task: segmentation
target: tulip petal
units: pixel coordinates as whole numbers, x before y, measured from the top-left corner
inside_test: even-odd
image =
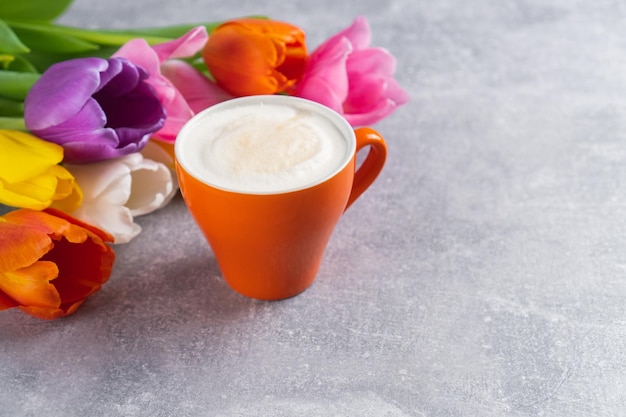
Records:
[[[311,56],[305,71],[305,75],[297,87],[297,95],[320,103],[325,105],[340,113],[343,113],[343,103],[346,99],[348,95],[348,76],[346,70],[346,63],[349,55],[352,51],[352,45],[344,38],[339,38],[335,43],[327,43],[325,48],[317,50]]]
[[[151,140],[141,152],[141,154],[144,158],[165,165],[175,176],[175,160],[173,144],[157,140]]]
[[[4,294],[0,291],[0,311],[3,310],[16,307],[20,305],[16,302],[16,301],[9,297]]]
[[[4,151],[0,155],[0,203],[12,206],[29,208],[40,210],[50,206],[54,200],[61,200],[74,194],[74,203],[81,202],[75,198],[79,193],[73,178],[69,172],[57,164],[63,159],[63,148],[59,145],[42,140],[25,132],[6,130],[0,130],[0,145]]]
[[[216,28],[212,33],[203,49],[203,58],[212,76],[221,87],[235,96],[281,93],[292,87],[302,74],[307,54],[303,31],[295,26],[282,22],[260,19],[239,19],[224,23]]]
[[[110,270],[111,264],[101,265],[101,251],[106,248],[100,242],[89,239],[87,234],[80,234],[84,237],[78,243],[64,237],[56,241],[54,249],[44,256],[42,260],[50,259],[49,263],[53,263],[62,272],[54,281],[54,286],[62,296],[62,306],[70,306],[76,302],[84,299],[99,289],[101,284],[106,281],[98,269]],[[93,275],[84,273],[93,269]]]
[[[367,19],[362,16],[356,17],[351,25],[338,33],[325,42],[333,43],[342,38],[346,38],[353,46],[355,50],[363,50],[369,47],[371,40],[371,31]]]
[[[12,272],[5,272],[0,278],[0,291],[9,296],[19,304],[40,307],[58,307],[61,302],[60,296],[54,285],[49,283],[58,276],[59,270],[55,262],[38,261],[30,265]]]
[[[295,94],[324,104],[341,113],[352,126],[361,126],[375,123],[390,114],[399,106],[408,101],[408,96],[393,77],[396,65],[396,59],[385,49],[369,47],[371,36],[369,25],[366,19],[361,16],[356,18],[350,26],[330,38],[319,46],[310,57],[301,80],[296,86]]]
[[[132,179],[132,188],[131,195],[126,205],[130,209],[132,216],[138,216],[150,213],[162,207],[170,201],[176,190],[173,185],[172,174],[170,170],[163,164],[144,158],[141,162],[134,167],[131,173]]]
[[[0,180],[0,202],[9,204],[15,207],[23,207],[41,210],[51,205],[54,197],[57,195],[58,183],[58,179],[51,173],[48,175],[41,175],[16,184],[6,183]]]
[[[378,104],[378,106],[367,113],[362,113],[344,114],[344,116],[351,126],[366,126],[375,123],[392,113],[398,106],[393,100],[383,99]]]
[[[381,48],[371,48],[361,51],[355,51],[350,57],[347,63],[347,69],[350,81],[350,92],[343,106],[346,117],[352,125],[365,125],[372,124],[391,114],[397,107],[408,101],[408,96],[393,78],[396,64],[395,58],[385,50]]]
[[[141,152],[144,157],[163,164],[169,168],[175,174],[175,158],[174,145],[171,143],[158,140],[151,140]]]
[[[52,241],[46,236],[51,232],[50,228],[34,223],[25,223],[20,219],[12,220],[13,213],[11,212],[2,217],[0,221],[0,250],[2,254],[0,258],[0,273],[18,270],[34,263],[52,248]]]
[[[44,319],[52,319],[70,314],[90,295],[99,290],[101,286],[109,277],[115,257],[114,252],[103,242],[112,240],[111,236],[104,232],[55,210],[37,211],[22,209],[5,214],[0,219],[0,309],[16,307],[31,315]]]
[[[115,80],[120,74],[124,68],[124,61],[121,59],[113,59],[107,60],[107,64],[98,74],[98,88],[93,92],[96,93],[106,88],[110,88],[111,84],[118,84]],[[136,84],[136,80],[131,80],[130,83]]]
[[[106,231],[113,236],[115,244],[120,244],[127,243],[137,236],[141,231],[141,227],[133,221],[133,217],[130,211],[127,207],[118,205],[92,204],[88,203],[82,205],[79,209],[71,214],[86,222],[90,222]]]
[[[115,244],[128,242],[140,233],[141,229],[134,221],[134,217],[152,212],[168,203],[177,191],[172,172],[165,164],[146,159],[141,153],[134,153],[123,157],[90,164],[66,164],[67,168],[72,174],[83,191],[83,203],[71,215],[108,232],[113,236]]]
[[[68,141],[64,145],[66,160],[71,163],[84,163],[114,158],[121,155],[119,154],[135,152],[138,146],[133,146],[128,149],[113,147],[109,143],[114,140],[118,140],[113,129],[104,128],[91,131],[79,131],[68,133],[65,137]]]
[[[184,57],[191,56],[200,50],[206,41],[207,36],[205,27],[198,27],[191,30],[178,39],[151,47],[142,39],[131,40],[121,47],[113,56],[120,57],[125,57],[146,70],[149,75],[147,81],[154,89],[167,113],[164,125],[154,136],[162,140],[173,142],[182,127],[194,114],[183,96],[170,81],[161,72],[161,64],[170,57]]]
[[[50,320],[60,318],[71,314],[75,311],[78,306],[75,308],[64,310],[59,307],[46,307],[28,306],[24,306],[20,305],[19,308],[21,310],[25,313],[37,318],[44,320]]]
[[[119,160],[127,158],[135,158],[135,153],[124,157],[88,164],[65,165],[74,176],[83,191],[83,203],[75,210],[71,212],[72,216],[106,231],[112,235],[115,243],[126,243],[139,234],[141,230],[139,226],[134,223],[129,209],[125,206],[131,194],[131,185],[130,168]]]
[[[397,84],[394,80],[372,76],[360,76],[355,78],[359,80],[355,84],[355,88],[351,92],[349,97],[344,104],[344,110],[346,119],[352,124],[359,125],[366,125],[375,123],[390,114],[400,105],[406,102],[408,98],[405,93]]]
[[[155,210],[163,207],[171,201],[179,189],[179,185],[175,169],[175,159],[173,145],[170,143],[157,140],[149,142],[145,148],[141,152],[145,159],[151,160],[169,169],[170,175],[166,176],[164,173],[160,173],[159,176],[151,176],[147,179],[154,185],[155,191],[151,192],[155,195],[159,193],[163,196],[161,201],[155,209]],[[143,187],[136,184],[143,184],[144,180],[139,178],[133,177],[133,190]],[[137,216],[144,214],[139,211],[133,211],[134,215]],[[161,181],[157,181],[160,176]],[[134,202],[133,205],[138,206]],[[154,201],[157,198],[153,197]]]
[[[2,150],[0,153],[0,178],[10,183],[15,183],[26,180],[43,173],[52,165],[61,162],[63,158],[63,148],[56,144],[45,141],[27,133],[13,130],[0,130],[0,143]]]
[[[93,98],[89,97],[85,101],[81,109],[72,117],[53,126],[40,130],[40,134],[43,134],[49,140],[61,145],[79,140],[84,131],[89,132],[100,129],[99,134],[103,136],[100,138],[94,138],[94,141],[102,142],[109,146],[113,147],[118,145],[118,139],[116,138],[113,130],[104,128],[107,121],[106,115],[97,101]]]
[[[165,119],[165,111],[154,90],[146,81],[147,73],[124,58],[114,57],[107,60],[96,58],[79,58],[61,62],[50,67],[31,88],[25,101],[24,119],[27,128],[46,140],[60,144],[65,149],[64,160],[71,163],[82,163],[108,159],[138,151],[143,147],[151,135],[163,126]]]
[[[70,242],[79,243],[85,240],[84,233],[81,233],[81,229],[85,229],[87,237],[95,238],[94,241],[113,242],[113,237],[105,231],[87,223],[82,222],[81,220],[71,216],[66,213],[53,208],[47,208],[43,212],[52,216],[66,221],[65,222],[66,227],[58,230],[62,231]],[[106,246],[103,242],[101,246],[106,247]],[[71,231],[77,231],[74,233]]]
[[[55,200],[49,207],[57,209],[63,212],[71,212],[77,209],[81,205],[83,198],[82,190],[80,188],[71,173],[64,168],[60,167],[72,178],[66,178],[63,176],[59,175],[59,181],[58,188],[62,188],[64,194]]]
[[[30,130],[41,130],[61,123],[71,118],[81,110],[87,97],[91,96],[100,87],[100,72],[105,70],[108,66],[107,60],[99,58],[86,58],[79,60],[72,60],[62,61],[51,66],[42,74],[39,80],[30,90],[25,100],[24,118],[26,124]],[[77,77],[78,72],[81,76]]]
[[[180,93],[193,112],[196,113],[220,102],[233,98],[233,96],[228,93],[206,77],[206,76],[192,66],[180,60],[169,60],[161,65],[162,74],[173,84]],[[188,119],[187,116],[181,117],[176,118],[184,124]],[[169,114],[168,117],[177,117]]]
[[[192,117],[194,113],[185,99],[177,89],[171,84],[166,87],[162,88],[160,92],[168,92],[167,95],[171,95],[171,99],[167,100],[167,117],[162,128],[157,132],[153,136],[162,140],[173,142],[183,125]]]
[[[351,54],[347,64],[347,71],[351,74],[359,73],[366,74],[377,74],[388,77],[391,77],[394,73],[396,69],[396,60],[394,56],[389,53],[385,48],[369,48],[364,50],[356,50]]]
[[[386,99],[385,95],[387,80],[384,78],[367,74],[359,74],[352,77],[354,88],[350,90],[350,95],[344,103],[344,111],[349,114],[356,112],[367,113],[375,109],[380,106],[380,101]]]
[[[251,32],[244,32],[245,36],[240,36],[242,30],[235,26],[227,26],[212,35],[209,42],[211,47],[205,55],[205,60],[212,74],[227,90],[235,95],[264,94],[272,94],[276,92],[279,85],[285,82],[286,78],[278,79],[274,69],[277,64],[277,53],[274,42],[262,34]],[[246,63],[231,58],[238,56],[249,57]]]
[[[160,76],[160,60],[158,55],[152,47],[143,39],[138,38],[129,41],[122,46],[113,56],[127,59],[145,70],[148,75],[147,81],[153,86],[162,104],[167,107],[167,103],[175,96],[175,92],[168,85]]]
[[[112,97],[102,98],[100,104],[94,99],[89,99],[83,108],[74,118],[54,127],[41,131],[50,140],[60,143],[64,146],[66,160],[73,162],[83,162],[109,159],[139,151],[146,144],[149,139],[150,132],[154,131],[162,110],[158,101],[146,97],[149,85],[143,84],[137,86],[137,94],[127,94],[120,97]],[[105,115],[103,108],[108,109],[110,120]],[[107,127],[103,126],[107,122]]]
[[[130,170],[127,165],[121,162],[127,158],[135,158],[134,153],[128,156],[89,164],[66,164],[65,166],[72,174],[81,187],[86,202],[94,199],[105,198],[109,202],[115,204],[125,204],[130,196]]]
[[[206,28],[203,26],[198,26],[193,28],[181,37],[168,42],[158,44],[153,47],[157,55],[160,62],[164,62],[166,60],[172,58],[183,58],[192,56],[202,49],[208,38],[208,34]]]

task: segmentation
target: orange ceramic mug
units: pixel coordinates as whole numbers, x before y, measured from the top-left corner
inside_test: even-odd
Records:
[[[283,95],[240,97],[215,105],[195,115],[181,130],[175,143],[176,169],[182,194],[188,208],[212,249],[225,281],[238,293],[255,299],[274,300],[287,298],[300,293],[311,285],[317,273],[330,236],[342,214],[374,181],[382,169],[386,159],[387,150],[385,141],[377,132],[368,128],[353,129],[342,116],[329,108],[309,100]],[[367,146],[369,151],[357,169],[356,153]]]

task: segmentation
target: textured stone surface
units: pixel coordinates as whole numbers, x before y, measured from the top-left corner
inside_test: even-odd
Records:
[[[412,102],[375,127],[389,140],[390,161],[379,180],[343,217],[332,239],[316,283],[304,293],[286,301],[270,303],[244,299],[225,286],[210,251],[178,197],[165,209],[139,220],[145,231],[134,241],[117,249],[118,260],[110,282],[71,318],[44,323],[15,311],[0,312],[0,414],[8,416],[430,416],[617,416],[626,414],[626,24],[626,8],[616,1],[525,0],[505,2],[486,0],[293,1],[115,0],[77,0],[62,22],[89,27],[154,26],[264,14],[300,25],[307,31],[311,48],[350,23],[357,14],[366,15],[373,29],[373,42],[392,51],[398,58],[398,80],[411,94]]]

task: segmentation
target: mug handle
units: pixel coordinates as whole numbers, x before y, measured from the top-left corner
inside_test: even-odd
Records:
[[[365,159],[355,172],[353,184],[349,198],[346,207],[344,211],[348,209],[351,205],[374,181],[382,170],[386,160],[387,154],[387,147],[384,138],[373,129],[366,127],[355,129],[356,143],[356,153],[366,146],[370,148]]]

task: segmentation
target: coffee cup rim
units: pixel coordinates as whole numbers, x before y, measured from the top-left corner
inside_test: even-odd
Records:
[[[341,114],[329,107],[314,101],[300,97],[284,95],[252,95],[254,96],[237,97],[215,104],[193,115],[183,126],[178,133],[174,145],[175,163],[189,175],[199,181],[211,187],[232,193],[254,195],[271,195],[284,194],[312,188],[329,180],[345,169],[356,153],[356,136],[353,128]],[[332,122],[347,142],[347,147],[344,158],[340,164],[326,175],[306,184],[281,190],[263,191],[243,190],[224,186],[207,180],[196,174],[185,161],[183,149],[185,139],[196,126],[212,114],[222,110],[253,103],[262,104],[262,103],[273,104],[294,105],[295,101],[299,107],[312,110],[323,115]]]

